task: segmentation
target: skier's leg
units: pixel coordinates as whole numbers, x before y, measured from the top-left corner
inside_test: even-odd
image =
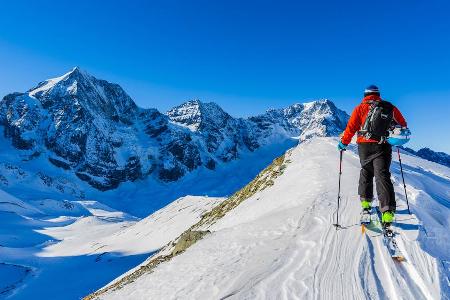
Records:
[[[374,173],[375,177],[378,197],[380,204],[380,208],[381,212],[391,211],[395,213],[396,207],[395,195],[393,185],[391,179],[390,166],[392,158],[392,147],[388,144],[383,144],[381,145],[377,145],[378,151],[383,152],[373,160]]]
[[[367,202],[371,202],[373,198],[373,187],[374,169],[372,161],[369,159],[372,154],[372,145],[368,144],[358,144],[358,151],[361,164],[361,168],[359,182],[358,193],[364,209],[367,204]]]

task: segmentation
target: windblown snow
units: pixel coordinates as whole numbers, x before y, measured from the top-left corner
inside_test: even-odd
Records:
[[[404,153],[403,160],[408,193],[412,215],[408,215],[397,159],[393,163],[392,172],[398,204],[396,224],[399,245],[407,260],[400,263],[392,260],[382,242],[380,232],[368,231],[363,235],[359,223],[360,208],[356,188],[359,172],[359,160],[354,148],[344,153],[342,191],[342,201],[339,213],[342,229],[337,230],[332,225],[336,217],[337,180],[338,154],[336,150],[337,138],[317,138],[301,144],[287,153],[284,159],[286,168],[280,176],[274,180],[273,185],[258,192],[212,224],[200,226],[197,230],[207,230],[211,232],[182,253],[146,272],[127,284],[96,295],[102,299],[341,299],[448,299],[450,295],[449,281],[450,243],[449,229],[450,221],[450,169]]]
[[[129,269],[137,265],[200,219],[201,214],[212,208],[224,199],[218,198],[189,196],[178,199],[163,209],[141,220],[94,201],[58,201],[49,199],[34,202],[30,205],[0,190],[0,298],[17,299],[78,299],[100,287]]]

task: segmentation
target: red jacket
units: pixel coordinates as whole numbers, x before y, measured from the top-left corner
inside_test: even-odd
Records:
[[[359,131],[364,123],[370,108],[370,104],[369,101],[379,101],[382,99],[376,95],[370,95],[363,98],[362,103],[357,106],[354,110],[349,120],[346,128],[344,132],[341,140],[343,144],[348,145],[356,132]],[[404,127],[407,126],[406,122],[400,111],[394,106],[393,113],[393,118],[396,123]],[[378,143],[378,141],[371,139],[367,139],[362,136],[358,136],[357,143]]]

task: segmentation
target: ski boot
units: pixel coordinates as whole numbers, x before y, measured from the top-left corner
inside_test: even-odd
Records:
[[[401,262],[405,260],[405,258],[399,248],[396,241],[395,234],[393,229],[392,224],[394,220],[394,211],[387,211],[382,213],[381,218],[382,216],[382,222],[383,240],[388,250],[391,257],[397,261]]]
[[[394,236],[394,232],[392,226],[392,224],[394,220],[394,212],[392,211],[386,211],[382,213],[382,218],[381,223],[382,221],[382,228],[384,236],[388,238],[392,238]]]

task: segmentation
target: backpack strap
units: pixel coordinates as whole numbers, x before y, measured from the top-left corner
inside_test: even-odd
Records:
[[[381,101],[370,100],[365,102],[363,102],[370,105],[369,111],[368,112],[364,123],[362,124],[360,129],[357,134],[359,135],[357,136],[362,136],[367,139],[369,139],[371,138],[371,134],[369,132],[370,118],[373,113],[373,110],[379,105],[377,104]]]

